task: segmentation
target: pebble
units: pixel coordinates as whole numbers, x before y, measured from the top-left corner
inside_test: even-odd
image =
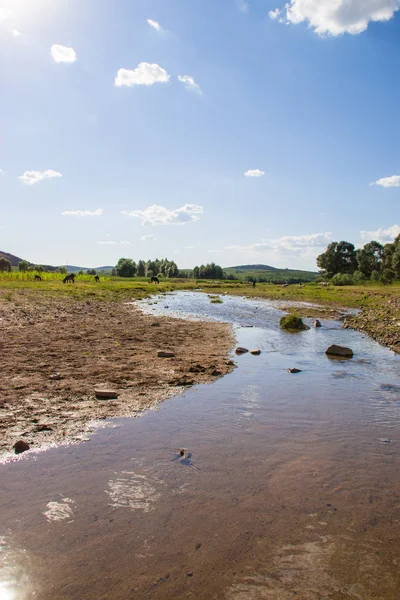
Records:
[[[101,399],[117,399],[119,395],[119,394],[116,390],[94,389],[96,398]]]
[[[175,356],[174,352],[168,351],[158,351],[157,356],[160,358],[171,358],[175,357]]]

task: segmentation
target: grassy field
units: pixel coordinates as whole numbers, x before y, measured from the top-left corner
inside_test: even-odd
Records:
[[[295,284],[284,287],[277,285],[262,283],[253,288],[251,284],[239,281],[212,281],[180,279],[166,279],[158,285],[150,283],[143,278],[132,278],[102,277],[99,283],[95,283],[93,277],[85,275],[77,277],[76,284],[63,284],[61,274],[47,274],[41,282],[35,282],[32,274],[11,273],[13,274],[0,274],[0,302],[35,302],[44,297],[51,298],[61,298],[73,301],[125,301],[141,299],[153,294],[179,290],[200,290],[213,295],[222,295],[227,294],[244,296],[250,298],[262,298],[287,301],[287,312],[296,312],[303,316],[336,318],[339,309],[350,308],[361,309],[358,315],[347,319],[347,326],[361,330],[395,350],[400,352],[400,282],[385,286],[378,284],[368,284],[360,286],[330,286],[324,287],[314,283],[302,285]],[[297,307],[296,302],[306,302],[318,304],[319,308],[307,306]],[[25,278],[20,275],[31,275]]]

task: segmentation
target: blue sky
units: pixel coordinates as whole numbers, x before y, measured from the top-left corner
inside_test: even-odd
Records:
[[[400,123],[399,118],[400,0],[293,0],[285,6],[281,0],[63,0],[1,0],[0,5],[0,110],[1,117],[0,176],[0,249],[38,263],[96,266],[116,263],[121,256],[143,259],[167,256],[184,268],[211,261],[226,265],[260,262],[282,267],[315,269],[315,258],[331,240],[345,239],[359,245],[371,239],[389,241],[400,232]]]

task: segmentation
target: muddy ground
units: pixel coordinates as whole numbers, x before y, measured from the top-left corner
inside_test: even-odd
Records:
[[[81,301],[36,295],[34,301],[27,295],[13,295],[12,300],[0,302],[0,454],[12,450],[15,441],[23,440],[33,448],[49,444],[82,440],[86,437],[92,420],[139,415],[143,410],[156,407],[160,402],[194,384],[210,382],[232,370],[235,366],[228,356],[234,342],[231,328],[226,324],[183,321],[166,317],[158,318],[142,314],[135,306],[120,302]],[[95,388],[113,389],[119,393],[118,399],[98,400],[95,396]],[[157,358],[160,350],[175,352],[174,358]]]

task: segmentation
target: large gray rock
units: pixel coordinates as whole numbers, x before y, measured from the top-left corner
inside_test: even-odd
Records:
[[[317,318],[314,323],[314,327],[316,328],[320,328],[322,326],[320,321]]]
[[[350,358],[353,357],[353,351],[349,348],[333,344],[333,345],[329,346],[326,351],[326,355],[330,356],[346,358]]]

